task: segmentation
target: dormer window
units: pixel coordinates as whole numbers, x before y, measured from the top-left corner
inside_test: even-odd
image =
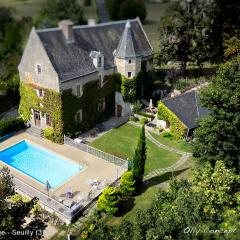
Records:
[[[42,73],[42,69],[40,64],[37,64],[36,66],[37,74],[41,74]]]
[[[92,58],[94,66],[97,68],[103,68],[104,66],[104,57],[102,53],[98,51],[91,51],[89,56]]]

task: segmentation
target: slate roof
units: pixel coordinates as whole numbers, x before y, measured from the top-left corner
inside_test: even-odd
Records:
[[[65,81],[97,71],[90,56],[89,57],[91,51],[100,51],[104,56],[104,67],[109,68],[114,66],[114,59],[113,52],[117,49],[125,28],[127,21],[119,21],[115,22],[111,22],[90,26],[86,25],[78,26],[74,26],[73,29],[75,37],[75,43],[67,43],[67,42],[60,28],[37,30],[36,31],[42,43],[53,66],[58,74],[61,82]],[[134,45],[137,50],[137,54],[145,57],[153,54],[153,51],[138,19],[129,20],[130,23],[132,35],[134,39]]]
[[[134,58],[138,56],[141,56],[141,52],[138,47],[134,34],[133,34],[130,22],[128,21],[126,24],[116,52],[116,57],[125,59],[126,58]]]
[[[201,106],[200,100],[197,91],[193,90],[177,96],[175,97],[162,100],[165,106],[166,106],[186,125],[189,130],[196,128],[198,125],[197,120],[200,118],[205,116],[209,114],[209,110]]]

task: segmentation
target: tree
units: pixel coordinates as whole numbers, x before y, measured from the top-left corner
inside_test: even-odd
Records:
[[[124,0],[120,6],[119,11],[119,19],[133,19],[137,17],[139,17],[143,23],[146,17],[147,13],[147,11],[146,6],[144,0]]]
[[[132,103],[136,101],[137,97],[137,77],[131,78],[126,78],[123,76],[122,75],[122,79],[121,92],[123,96],[124,100],[125,101],[130,102]]]
[[[119,20],[124,19],[122,20],[128,19],[132,19],[138,17],[143,21],[145,20],[147,13],[147,11],[145,3],[143,0],[106,0],[106,7],[108,11],[108,16],[109,14],[110,19],[115,20]]]
[[[84,12],[82,7],[77,0],[47,0],[47,1],[44,7],[40,13],[36,18],[35,21],[35,25],[42,28],[58,26],[57,25],[60,20],[66,19],[70,19],[75,24],[84,24],[85,22],[84,16]]]
[[[141,184],[143,179],[145,166],[146,156],[147,149],[146,146],[145,131],[145,127],[143,124],[141,131],[137,147],[135,151],[135,154],[132,161],[132,170],[134,178],[134,179],[136,182],[136,186],[142,185]]]
[[[27,202],[20,201],[16,202],[8,200],[15,193],[14,186],[13,181],[12,183],[12,178],[8,169],[4,167],[0,171],[0,181],[1,185],[0,186],[0,231],[5,233],[3,237],[7,240],[15,240],[28,239],[41,239],[44,230],[46,226],[44,222],[41,219],[39,213],[31,214],[31,211],[37,203],[37,199],[35,198]],[[16,235],[12,233],[13,230],[22,231],[26,232],[31,231],[33,232],[33,236],[22,236]],[[26,221],[27,216],[28,220]]]
[[[199,122],[199,127],[195,132],[195,136],[196,140],[195,145],[194,156],[201,162],[210,162],[213,166],[219,158],[223,160],[226,166],[229,167],[234,168],[237,173],[240,169],[240,135],[239,131],[240,125],[240,114],[239,110],[240,102],[240,55],[238,57],[222,65],[219,69],[216,76],[208,86],[208,87],[202,90],[200,97],[202,105],[210,110],[211,114]]]
[[[103,212],[104,212],[111,214],[115,214],[118,209],[117,205],[118,203],[118,198],[116,192],[116,190],[112,187],[108,187],[106,188],[105,188],[98,200],[97,203],[97,207],[98,211]]]
[[[120,190],[123,197],[127,197],[132,196],[133,192],[134,194],[135,188],[135,183],[133,173],[132,171],[128,171],[126,172],[121,176],[120,183]]]
[[[224,57],[227,59],[229,59],[236,56],[240,54],[240,38],[238,38],[234,36],[234,37],[231,38],[225,41],[225,46]]]

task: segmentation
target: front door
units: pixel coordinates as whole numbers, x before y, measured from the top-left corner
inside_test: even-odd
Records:
[[[117,105],[117,117],[121,117],[122,115],[122,106],[121,105]]]
[[[39,111],[34,110],[34,122],[36,127],[41,127],[41,116]]]

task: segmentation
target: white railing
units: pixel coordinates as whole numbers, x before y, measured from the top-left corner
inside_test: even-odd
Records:
[[[128,161],[110,154],[97,149],[90,146],[86,144],[74,141],[74,140],[68,137],[64,136],[64,144],[69,145],[73,147],[77,148],[80,150],[88,153],[104,160],[112,163],[122,167],[125,169],[129,168],[128,167]]]

